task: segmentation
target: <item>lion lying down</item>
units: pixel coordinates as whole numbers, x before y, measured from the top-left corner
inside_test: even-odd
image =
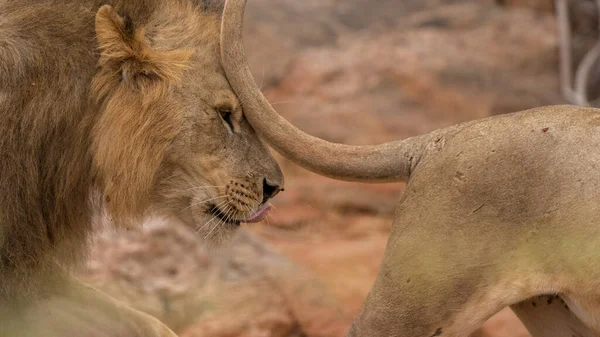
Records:
[[[600,110],[566,106],[551,106],[469,122],[408,139],[375,146],[349,146],[329,143],[301,132],[277,114],[257,88],[246,63],[241,36],[245,0],[227,0],[221,31],[222,59],[228,80],[243,105],[246,118],[262,137],[281,154],[310,170],[333,178],[353,181],[378,182],[407,180],[408,184],[397,208],[385,256],[375,284],[349,332],[349,336],[400,336],[405,337],[466,336],[492,315],[510,305],[534,337],[563,336],[598,336],[600,332],[600,171]]]
[[[93,336],[128,337],[174,336],[173,332],[155,319],[128,307],[73,278],[68,270],[84,259],[92,228],[90,219],[103,206],[121,228],[132,225],[153,211],[178,217],[208,240],[219,242],[235,231],[241,222],[259,222],[269,210],[268,200],[282,189],[283,178],[279,167],[243,116],[242,110],[226,79],[220,63],[219,42],[219,17],[200,0],[64,0],[50,1],[28,0],[0,0],[0,227],[0,337],[36,337]]]

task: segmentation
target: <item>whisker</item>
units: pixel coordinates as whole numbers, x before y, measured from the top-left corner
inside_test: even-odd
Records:
[[[196,233],[199,233],[201,231],[210,223],[215,219],[218,217],[215,215],[203,225],[196,230]]]
[[[205,203],[209,201],[216,200],[229,197],[231,195],[223,195],[221,196],[220,196],[204,200],[191,204],[193,205],[197,205]]]
[[[221,223],[225,223],[225,221],[221,220],[220,221],[216,223],[213,227],[208,233],[205,237],[206,240],[210,235]],[[225,212],[229,213],[232,207],[231,205],[228,205],[227,211]],[[225,217],[226,221],[229,221],[227,217]]]
[[[225,214],[225,218],[228,223],[230,221],[230,217],[233,216],[233,215],[235,211],[233,206],[229,205],[229,206]]]
[[[223,200],[225,201],[222,201],[218,204],[214,206],[218,209],[228,203],[228,200]]]
[[[252,214],[252,209],[251,207],[247,205],[243,205],[244,208],[247,209],[247,212],[243,212],[245,213],[244,216],[246,218]]]
[[[231,222],[229,221],[233,220],[233,215],[234,215],[236,211],[234,207],[231,207],[230,211],[226,214],[226,218],[227,222]]]
[[[223,220],[219,220],[212,228],[208,233],[208,234],[205,235],[204,238],[206,241],[210,236],[210,235],[214,230],[215,229],[221,224]]]
[[[226,187],[225,185],[221,186],[210,186],[206,185],[208,186],[198,186],[190,188],[186,190],[185,191],[201,189],[202,188],[217,188]]]
[[[203,225],[198,231],[202,230],[203,229],[211,222],[216,218],[218,218],[218,215],[214,215],[213,218]],[[221,207],[228,201],[224,201],[215,206],[215,207],[220,210],[220,206]],[[230,205],[229,206],[228,204],[226,209],[229,209]],[[221,222],[221,220],[218,221]]]
[[[276,223],[277,221],[277,220],[275,216],[270,213],[267,215],[272,218]]]
[[[181,211],[183,211],[191,207],[196,206],[212,201],[220,199],[229,197],[229,195],[225,195],[221,196],[204,200],[194,203],[192,203],[188,206],[182,209]]]
[[[198,233],[202,230],[211,222],[218,217],[215,215],[209,220],[201,227],[197,229],[196,233]],[[217,208],[224,204],[224,203],[228,201],[224,201],[215,206]]]

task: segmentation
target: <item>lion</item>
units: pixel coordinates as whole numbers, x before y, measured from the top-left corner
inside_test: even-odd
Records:
[[[534,337],[563,336],[598,336],[600,332],[600,164],[600,110],[573,106],[549,106],[462,123],[408,139],[370,146],[354,146],[330,143],[303,133],[279,116],[258,89],[249,70],[242,42],[243,14],[246,0],[227,0],[222,20],[221,43],[222,62],[229,82],[244,108],[246,118],[263,139],[283,156],[314,172],[337,179],[366,182],[408,182],[397,207],[385,254],[374,285],[350,329],[348,336],[448,337],[467,336],[488,318],[506,306],[510,306]]]
[[[220,22],[219,8],[199,0],[62,0],[58,1],[0,0],[0,203],[0,337],[71,336],[174,336],[173,332],[157,320],[95,290],[74,277],[73,270],[85,260],[92,233],[92,219],[104,209],[117,228],[130,228],[149,215],[158,214],[179,218],[209,241],[218,244],[232,234],[241,224],[261,221],[270,210],[269,200],[283,189],[283,175],[276,161],[245,118],[243,110],[229,85],[221,65],[219,46]]]

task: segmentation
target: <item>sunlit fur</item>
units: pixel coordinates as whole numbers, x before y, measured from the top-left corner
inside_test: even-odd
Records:
[[[170,0],[60,1],[0,0],[0,165],[0,297],[25,297],[40,293],[60,265],[67,268],[83,260],[91,230],[91,216],[103,206],[118,226],[133,226],[144,217],[154,212],[178,217],[208,239],[219,241],[236,229],[238,225],[214,220],[209,208],[216,207],[231,220],[243,220],[263,202],[263,179],[282,186],[282,177],[278,166],[245,119],[239,104],[222,72],[219,53],[219,14],[207,11],[201,1]],[[231,109],[233,132],[219,114],[221,108]]]

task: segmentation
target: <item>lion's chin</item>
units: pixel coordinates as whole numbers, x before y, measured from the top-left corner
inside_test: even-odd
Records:
[[[235,227],[227,224],[223,225],[218,225],[219,228],[214,230],[213,232],[209,234],[203,235],[204,242],[212,249],[218,248],[222,248],[230,242],[232,238],[237,232],[240,227],[239,225]]]

